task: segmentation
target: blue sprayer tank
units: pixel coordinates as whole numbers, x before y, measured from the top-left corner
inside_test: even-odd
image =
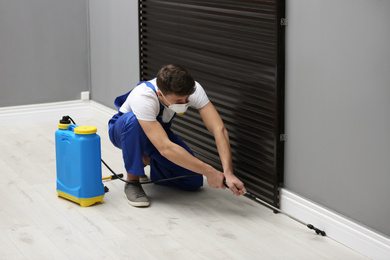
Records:
[[[84,207],[92,205],[98,202],[103,203],[103,198],[105,193],[102,181],[101,159],[100,136],[96,134],[97,130],[94,126],[78,126],[69,122],[65,116],[60,122],[58,126],[59,128],[55,133],[56,157],[57,181],[57,192],[59,197],[62,197],[77,203]]]

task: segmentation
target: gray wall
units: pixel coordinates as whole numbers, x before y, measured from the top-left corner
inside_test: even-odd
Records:
[[[80,92],[89,90],[88,59],[87,9],[86,1],[74,0],[0,0],[0,107],[41,103],[69,100],[80,99]]]
[[[92,87],[91,96],[93,100],[115,109],[114,102],[115,97],[125,93],[135,86],[139,80],[139,65],[138,42],[138,1],[132,0],[117,0],[113,1],[101,0],[94,0],[89,2],[91,46],[91,79]]]
[[[390,236],[390,187],[390,30],[390,0],[346,0],[340,1],[318,0],[288,0],[287,5],[288,22],[287,33],[286,127],[287,137],[285,167],[285,185],[287,189],[376,230]]]

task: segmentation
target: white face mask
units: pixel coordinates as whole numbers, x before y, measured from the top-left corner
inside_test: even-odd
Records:
[[[181,104],[171,104],[165,97],[162,92],[160,92],[163,97],[168,104],[169,104],[168,108],[174,112],[180,115],[184,114],[189,106],[189,103]]]

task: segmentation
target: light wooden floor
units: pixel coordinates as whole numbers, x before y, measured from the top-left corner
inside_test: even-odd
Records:
[[[229,190],[217,190],[209,188],[206,183],[202,189],[196,192],[185,192],[175,189],[150,184],[143,186],[152,201],[150,208],[134,208],[127,203],[123,195],[123,183],[118,180],[104,183],[111,190],[104,196],[104,203],[85,208],[56,196],[56,182],[54,133],[57,129],[57,121],[48,121],[31,124],[0,126],[0,259],[171,259],[362,259],[367,259],[361,255],[326,237],[317,236],[313,231],[281,214],[275,214],[270,210],[244,197],[235,197]],[[95,125],[102,140],[102,157],[116,172],[123,172],[121,151],[112,146],[108,139],[106,124],[95,120],[74,118],[79,125]],[[109,172],[103,166],[103,176],[110,176]]]

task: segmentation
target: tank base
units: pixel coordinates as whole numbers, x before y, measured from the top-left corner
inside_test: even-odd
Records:
[[[90,198],[78,198],[64,192],[57,190],[57,192],[58,196],[69,200],[74,202],[78,204],[80,204],[81,207],[87,207],[97,203],[103,203],[103,199],[104,195]]]

